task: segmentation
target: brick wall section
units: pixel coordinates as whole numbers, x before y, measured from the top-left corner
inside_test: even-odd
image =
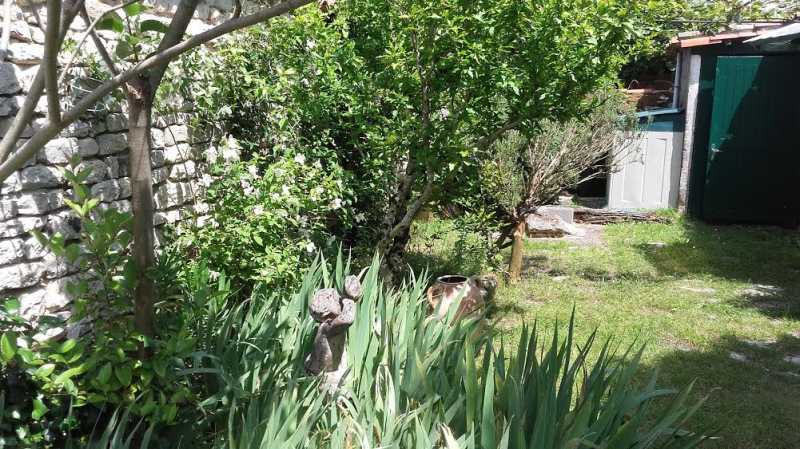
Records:
[[[128,174],[127,121],[121,105],[113,105],[103,110],[94,112],[71,126],[0,186],[0,298],[15,296],[21,300],[23,313],[32,318],[43,313],[68,313],[70,303],[64,288],[68,281],[79,274],[75,267],[68,266],[40,246],[30,231],[36,229],[49,234],[57,232],[74,239],[81,226],[63,202],[70,193],[63,172],[73,154],[80,154],[82,167],[91,167],[91,192],[101,199],[104,207],[115,207],[123,211],[130,211],[131,188]],[[214,151],[205,137],[196,135],[188,125],[191,117],[189,113],[183,112],[155,118],[152,134],[154,148],[151,158],[153,170],[156,214],[155,222],[158,226],[200,216],[207,212],[207,206],[199,202],[203,167],[206,154]],[[4,133],[22,102],[42,59],[44,34],[35,24],[33,9],[37,9],[40,17],[45,17],[43,2],[14,2],[9,50],[0,63],[0,134]],[[205,1],[198,12],[199,20],[194,21],[189,28],[190,34],[205,30],[224,17],[223,9],[230,6],[224,2]],[[166,22],[175,5],[168,1],[155,1],[148,12]],[[30,138],[36,126],[44,123],[46,103],[44,96],[37,108],[38,118],[21,138]],[[90,15],[96,17],[109,5],[93,0],[86,0]],[[85,25],[79,17],[73,26],[72,38],[77,40]],[[101,33],[110,48],[114,47],[113,34]],[[95,51],[91,45],[84,51]]]

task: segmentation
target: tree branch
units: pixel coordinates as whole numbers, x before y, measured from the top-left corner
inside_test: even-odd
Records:
[[[171,21],[168,30],[162,38],[155,53],[161,52],[179,43],[183,37],[186,30],[198,6],[199,0],[181,0]],[[155,95],[158,88],[170,61],[166,61],[153,69],[149,77],[149,83],[151,90],[151,95]]]
[[[99,22],[109,14],[113,12],[124,8],[132,4],[139,2],[141,0],[130,0],[119,5],[117,5],[105,11],[92,21],[91,20],[84,6],[81,8],[80,13],[87,25],[87,28],[79,40],[76,46],[72,56],[66,65],[57,83],[62,84],[64,79],[80,53],[80,50],[88,37],[91,36],[110,72],[116,75],[118,72],[102,42],[96,35],[94,31]]]
[[[0,166],[0,183],[26,162],[45,144],[69,124],[76,120],[91,107],[104,97],[124,83],[138,76],[145,71],[174,59],[184,53],[207,42],[234,31],[263,22],[277,16],[281,15],[312,2],[314,0],[288,0],[272,7],[262,9],[255,13],[235,19],[230,20],[211,29],[196,35],[182,42],[153,55],[140,62],[133,67],[113,77],[105,82],[80,100],[68,111],[64,113],[60,124],[49,124],[35,133],[33,137],[28,141],[10,158]]]
[[[47,21],[46,28],[45,45],[42,65],[45,71],[45,88],[47,96],[48,118],[49,122],[58,123],[61,121],[61,113],[57,74],[58,62],[58,54],[61,44],[59,37],[60,32],[59,28],[61,19],[61,0],[47,0]]]
[[[0,142],[0,163],[4,162],[14,149],[19,138],[24,130],[31,122],[34,115],[36,106],[43,93],[45,85],[44,80],[45,73],[43,65],[40,66],[22,105],[16,115],[11,125]],[[78,11],[84,5],[84,0],[75,0],[72,6],[67,8],[64,15],[59,36],[59,46],[64,39],[68,30]]]

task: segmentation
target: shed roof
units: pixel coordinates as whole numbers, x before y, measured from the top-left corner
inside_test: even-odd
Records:
[[[771,31],[782,28],[783,23],[752,23],[735,25],[731,29],[712,35],[703,35],[698,32],[686,33],[682,33],[671,40],[671,46],[682,48],[686,48],[707,46],[725,43],[727,42],[751,40]]]
[[[757,36],[744,41],[746,43],[757,43],[762,44],[787,42],[796,39],[800,38],[800,22],[794,22],[778,28],[770,30],[760,34]]]

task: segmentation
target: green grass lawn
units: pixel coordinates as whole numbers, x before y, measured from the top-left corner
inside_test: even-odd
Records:
[[[716,227],[679,220],[672,224],[628,224],[603,227],[602,242],[590,246],[561,241],[529,240],[526,244],[526,276],[520,283],[499,289],[494,317],[505,341],[516,343],[523,325],[537,321],[547,329],[566,324],[575,306],[577,332],[580,341],[596,329],[601,337],[612,337],[624,347],[633,343],[645,344],[644,366],[659,373],[659,385],[682,387],[695,380],[695,397],[709,399],[695,417],[695,424],[714,431],[719,438],[703,447],[733,449],[800,449],[800,366],[784,361],[787,356],[800,354],[800,233],[774,228],[728,226]]]

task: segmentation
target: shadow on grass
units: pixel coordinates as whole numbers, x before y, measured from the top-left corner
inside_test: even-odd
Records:
[[[695,382],[693,393],[696,399],[708,396],[707,401],[692,421],[698,428],[715,430],[720,439],[703,446],[707,448],[752,449],[800,448],[800,412],[800,367],[785,360],[787,356],[800,355],[800,336],[785,334],[775,341],[744,341],[731,336],[723,336],[709,348],[702,350],[677,349],[660,357],[649,367],[657,370],[659,374],[659,385],[679,387]]]
[[[663,245],[639,244],[635,247],[658,271],[660,275],[676,277],[709,275],[729,280],[752,283],[751,287],[742,290],[737,305],[756,309],[770,317],[800,319],[800,235],[797,231],[765,226],[713,226],[687,220],[683,223],[685,239]]]

